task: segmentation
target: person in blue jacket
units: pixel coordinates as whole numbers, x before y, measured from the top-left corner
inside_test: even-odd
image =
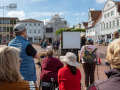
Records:
[[[34,81],[35,84],[37,79],[36,72],[36,70],[34,61],[33,57],[38,58],[36,59],[40,59],[40,57],[36,50],[34,48],[31,44],[26,38],[27,38],[26,27],[22,24],[16,24],[13,29],[15,33],[15,38],[8,43],[8,47],[9,46],[15,47],[21,49],[20,56],[21,59],[23,60],[20,66],[20,71],[21,75],[25,78],[23,79],[29,81]]]
[[[47,42],[47,41],[46,39],[43,43],[43,47],[45,51],[46,50]]]

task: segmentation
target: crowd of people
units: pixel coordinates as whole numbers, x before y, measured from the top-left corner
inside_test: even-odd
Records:
[[[0,50],[0,90],[39,90],[36,83],[37,78],[35,65],[34,60],[34,58],[40,59],[39,55],[35,49],[29,42],[27,39],[26,28],[23,24],[17,24],[14,26],[15,38],[8,43],[8,46],[1,47]],[[115,32],[113,36],[114,36],[114,38],[109,44],[107,48],[106,62],[111,66],[111,70],[105,71],[105,73],[109,79],[96,81],[94,79],[94,75],[96,66],[96,62],[100,57],[99,51],[97,49],[94,45],[94,43],[91,37],[90,37],[86,39],[84,35],[81,39],[82,43],[81,44],[82,48],[81,49],[80,58],[82,61],[82,65],[84,70],[85,78],[85,90],[119,90],[120,88],[120,84],[119,86],[120,80],[120,40],[118,37],[118,32]],[[77,57],[74,53],[70,52],[67,52],[65,56],[60,56],[60,59],[55,58],[53,53],[57,51],[59,47],[60,42],[56,39],[55,39],[53,44],[54,50],[48,50],[47,53],[47,57],[44,58],[41,63],[41,69],[40,80],[42,84],[42,90],[51,90],[48,87],[51,81],[51,78],[54,78],[54,86],[59,90],[81,90],[81,77],[82,79],[81,71],[77,68],[80,64],[77,61]],[[47,40],[43,41],[42,40],[40,44],[42,49],[43,47],[45,51],[46,50],[47,42]]]

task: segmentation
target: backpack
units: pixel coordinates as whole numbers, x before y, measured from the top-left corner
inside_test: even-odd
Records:
[[[91,52],[87,50],[86,46],[84,46],[85,50],[83,53],[83,61],[87,63],[93,63],[95,58],[96,58],[96,55],[94,53],[96,52],[97,48],[96,48]]]

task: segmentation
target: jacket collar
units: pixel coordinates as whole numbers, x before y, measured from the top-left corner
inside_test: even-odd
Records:
[[[108,78],[119,77],[120,77],[120,70],[118,69],[111,69],[107,71],[105,71],[105,75],[106,74]]]
[[[14,38],[20,38],[26,41],[27,41],[27,39],[19,35],[18,35]]]

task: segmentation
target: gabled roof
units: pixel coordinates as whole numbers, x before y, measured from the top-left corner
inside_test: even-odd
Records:
[[[41,21],[33,19],[24,19],[26,20],[21,20],[18,22],[44,22],[42,21]]]
[[[93,26],[100,20],[102,16],[102,11],[101,13],[96,21],[97,22],[94,22],[90,27],[86,27],[89,28]]]
[[[90,11],[91,13],[92,21],[96,21],[90,26],[86,28],[88,28],[93,26],[99,21],[102,16],[102,10],[98,10],[100,11]]]
[[[120,5],[120,1],[116,1],[115,3],[119,5]]]
[[[82,22],[86,29],[88,26],[88,22]]]
[[[92,21],[96,21],[101,13],[102,11],[103,10],[99,10],[95,11],[90,11],[91,13]]]

